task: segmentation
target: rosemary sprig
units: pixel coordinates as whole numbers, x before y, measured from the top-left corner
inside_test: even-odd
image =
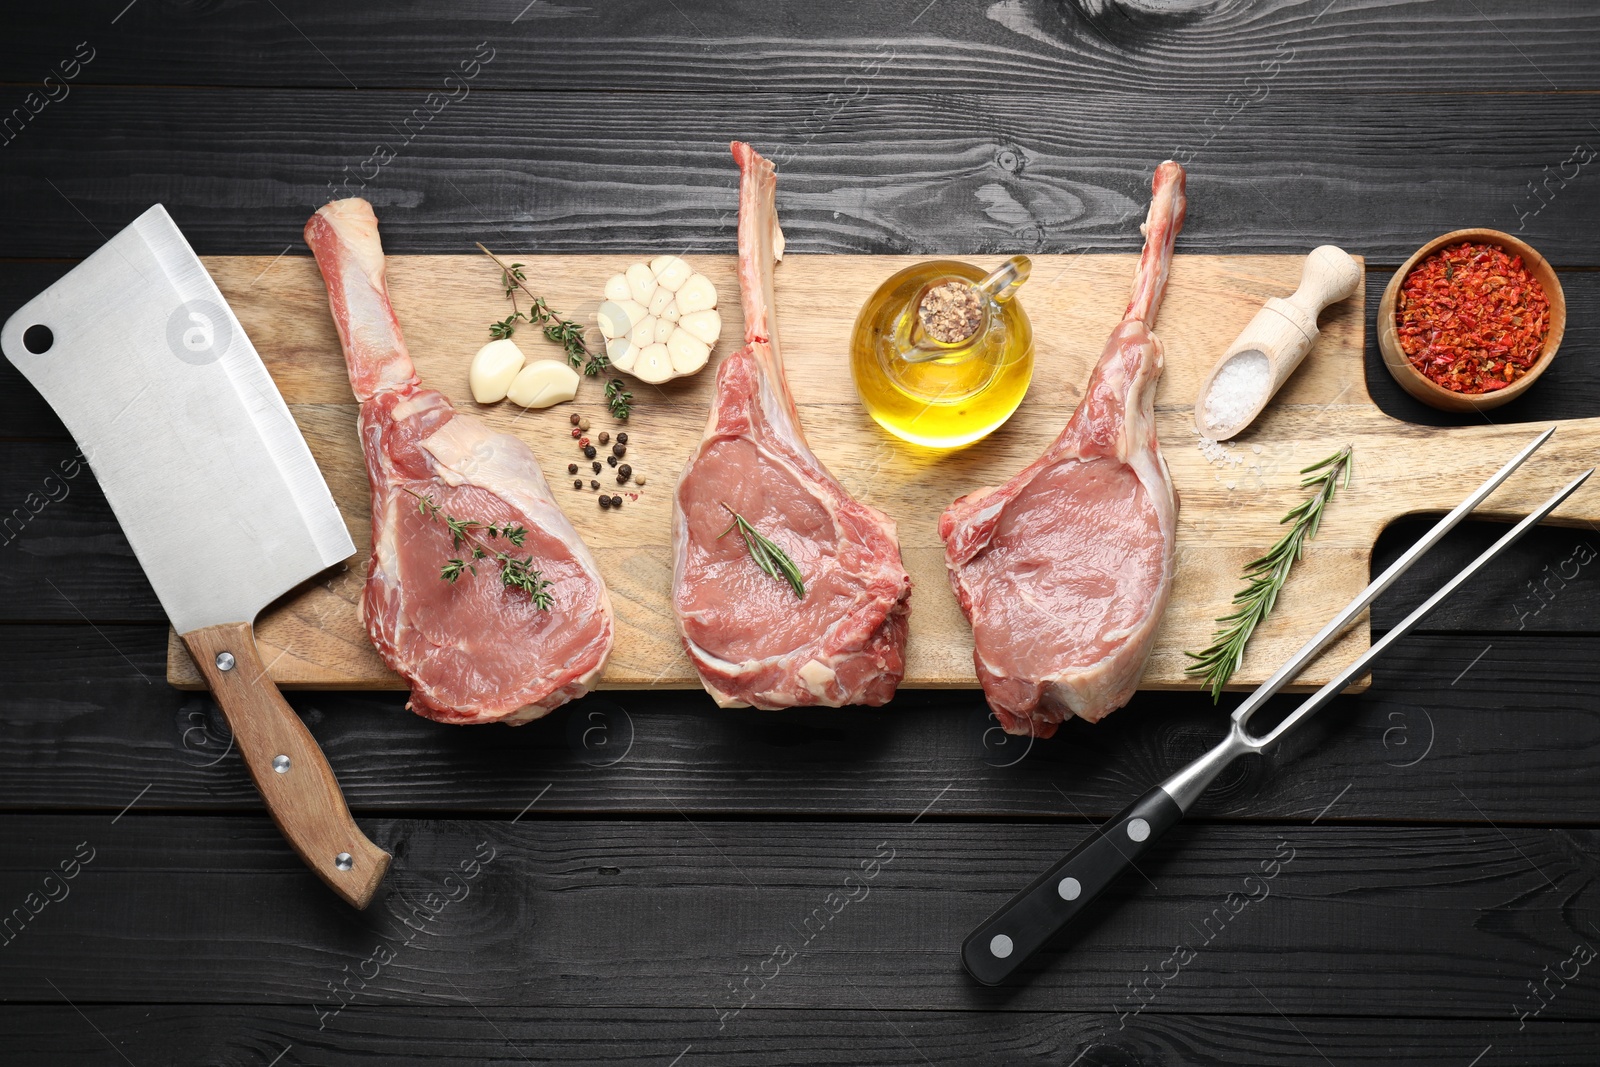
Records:
[[[502,585],[528,592],[534,605],[541,610],[549,610],[554,604],[548,589],[551,583],[532,567],[532,557],[520,558],[503,551],[498,551],[478,536],[478,530],[491,540],[504,539],[512,545],[521,548],[527,532],[523,526],[510,524],[487,524],[477,520],[459,519],[448,514],[430,497],[405,488],[404,491],[418,500],[418,513],[428,518],[443,521],[452,536],[452,546],[458,549],[467,543],[471,550],[465,558],[449,558],[441,567],[441,579],[454,584],[465,571],[477,575],[476,561],[490,559],[499,566]]]
[[[540,327],[545,339],[563,347],[569,365],[593,378],[610,365],[605,353],[590,351],[583,337],[583,327],[571,320],[564,319],[551,310],[545,300],[528,287],[522,263],[507,263],[478,242],[478,247],[500,267],[505,296],[512,301],[513,312],[504,319],[489,324],[491,339],[504,339],[512,336],[520,320]],[[517,306],[517,292],[519,288],[531,302],[526,313]]]
[[[1341,482],[1348,487],[1352,466],[1352,448],[1348,445],[1338,453],[1302,470],[1302,488],[1316,488],[1313,494],[1289,512],[1279,524],[1295,524],[1269,551],[1246,566],[1243,577],[1249,584],[1232,598],[1235,611],[1216,620],[1220,628],[1213,636],[1214,643],[1200,653],[1184,652],[1195,661],[1186,668],[1186,675],[1204,675],[1206,687],[1217,703],[1224,686],[1239,666],[1247,644],[1258,625],[1267,618],[1295,562],[1303,555],[1305,545],[1316,536],[1324,510]]]
[[[725,503],[720,504],[732,517],[732,521],[727,529],[718,535],[718,540],[737,528],[752,557],[763,572],[774,578],[787,582],[797,598],[803,599],[805,593],[802,575],[798,567],[778,545],[763,535],[752,525]]]
[[[620,421],[626,421],[631,413],[631,403],[634,395],[624,388],[624,382],[620,379],[612,378],[605,384],[604,395],[613,416]]]

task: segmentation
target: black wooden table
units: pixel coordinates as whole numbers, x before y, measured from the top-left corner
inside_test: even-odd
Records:
[[[165,686],[163,613],[60,422],[7,365],[0,377],[0,1056],[5,1064],[617,1063],[672,1064],[1593,1064],[1600,1060],[1599,941],[1600,598],[1594,530],[1539,530],[1383,662],[1368,693],[1339,701],[1312,727],[1321,744],[1293,764],[1234,772],[1099,909],[1099,925],[1051,949],[1014,988],[981,989],[961,973],[955,949],[972,925],[1129,798],[1219,737],[1225,715],[1199,696],[1145,695],[1096,728],[1073,723],[1051,742],[999,744],[976,694],[907,694],[886,711],[719,712],[700,694],[604,693],[519,730],[442,728],[404,712],[399,694],[301,693],[290,699],[323,745],[364,828],[396,856],[383,898],[362,915],[340,904],[289,852],[267,819],[210,700]],[[733,248],[731,136],[784,161],[780,206],[795,251],[927,253],[1133,251],[1152,164],[1175,153],[1189,162],[1191,209],[1181,252],[1301,252],[1327,241],[1367,256],[1369,319],[1391,270],[1428,236],[1469,224],[1520,232],[1560,267],[1571,313],[1563,357],[1529,396],[1495,415],[1508,423],[1600,414],[1600,369],[1591,358],[1600,314],[1600,9],[1578,0],[983,0],[601,3],[501,0],[354,5],[283,0],[102,0],[10,6],[0,38],[0,309],[8,314],[154,201],[164,202],[200,253],[300,254],[304,218],[329,196],[359,192],[376,204],[390,253],[467,252],[479,237],[526,252]],[[1384,600],[1374,619],[1381,631],[1495,535],[1468,524]],[[1422,423],[1449,421],[1400,395],[1369,349],[1368,380],[1387,411]],[[1379,543],[1379,566],[1419,532],[1403,524]]]

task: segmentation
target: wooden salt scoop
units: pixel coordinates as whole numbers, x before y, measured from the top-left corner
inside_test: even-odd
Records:
[[[1322,309],[1351,295],[1361,279],[1361,266],[1343,250],[1330,244],[1317,247],[1306,258],[1299,287],[1289,298],[1270,298],[1203,379],[1194,407],[1195,426],[1203,437],[1216,441],[1229,440],[1252,423],[1308,353],[1319,335],[1317,320]],[[1238,356],[1258,367],[1264,359],[1267,383],[1255,403],[1241,402],[1222,407],[1222,417],[1213,423],[1206,410],[1214,383],[1225,367]]]

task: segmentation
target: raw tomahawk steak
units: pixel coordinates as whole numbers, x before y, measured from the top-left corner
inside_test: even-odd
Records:
[[[307,223],[304,235],[324,276],[354,393],[360,402],[359,431],[371,483],[372,554],[360,612],[379,655],[412,685],[411,709],[428,718],[457,724],[528,722],[585,693],[610,651],[615,629],[608,594],[595,561],[555,502],[532,451],[516,437],[493,431],[471,415],[457,413],[445,395],[420,385],[387,294],[384,258],[372,209],[364,199],[346,199],[325,205]],[[447,559],[471,557],[472,543],[456,545],[442,517],[524,527],[522,546],[477,534],[492,548],[525,560],[549,582],[550,609],[536,608],[528,592],[502,585],[500,565],[486,557],[452,583],[440,577]],[[433,519],[419,512],[420,498],[430,498],[441,510]]]
[[[974,630],[976,671],[1001,725],[1011,733],[1049,738],[1069,712],[1095,722],[1130,700],[1149,654],[1174,578],[1177,498],[1155,434],[1154,397],[1163,366],[1163,346],[1151,330],[1169,270],[1173,243],[1185,216],[1184,170],[1171,160],[1157,168],[1131,303],[1108,341],[1070,422],[1043,455],[1002,487],[981,489],[952,503],[939,522],[951,584]]]
[[[883,704],[892,697],[903,674],[910,578],[902,565],[895,526],[883,513],[853,500],[808,448],[782,365],[774,318],[774,268],[784,243],[775,212],[775,167],[746,144],[735,142],[731,148],[741,171],[738,231],[739,269],[746,344],[721,362],[706,432],[679,479],[674,498],[674,607],[686,650],[708,692],[724,707],[751,706],[768,709],[808,705]],[[803,576],[804,596],[760,569],[738,531],[729,532],[731,508],[793,559]]]

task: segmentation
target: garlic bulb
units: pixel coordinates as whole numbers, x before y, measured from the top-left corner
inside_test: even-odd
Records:
[[[613,366],[653,385],[695,373],[704,367],[720,334],[721,320],[716,308],[718,294],[713,284],[678,256],[664,255],[645,263],[636,263],[607,281],[598,314],[599,329],[606,340],[606,353]]]

